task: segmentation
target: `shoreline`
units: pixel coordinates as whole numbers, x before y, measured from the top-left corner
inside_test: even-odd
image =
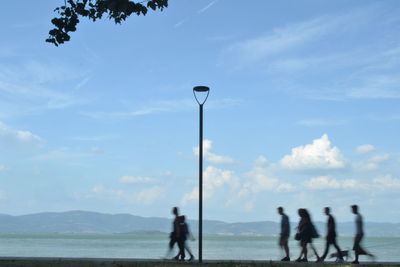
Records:
[[[211,267],[211,266],[224,267],[256,267],[260,266],[279,267],[291,266],[292,267],[297,265],[304,266],[312,265],[314,267],[320,267],[328,265],[341,266],[376,266],[383,267],[388,266],[392,267],[396,266],[400,266],[400,262],[362,262],[358,265],[353,265],[350,263],[344,263],[338,264],[334,262],[316,263],[312,262],[306,263],[287,262],[260,260],[203,260],[203,263],[200,263],[196,260],[192,262],[180,262],[171,260],[153,259],[143,259],[111,258],[70,258],[48,257],[0,257],[0,266],[8,266],[12,267],[19,266],[25,266],[32,267],[41,266],[76,267],[80,266],[85,267],[93,266],[114,267],[126,267],[130,266],[145,267],[155,266],[162,267],[172,267],[177,266],[181,267],[188,266],[201,266],[205,265]]]

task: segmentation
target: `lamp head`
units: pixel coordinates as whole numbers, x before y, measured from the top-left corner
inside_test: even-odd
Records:
[[[195,98],[199,105],[203,105],[206,101],[208,97],[210,89],[206,86],[195,86],[193,89],[193,93],[195,97]],[[198,97],[197,97],[196,93],[198,93],[200,95],[205,95],[204,99],[203,101],[199,101]]]
[[[192,89],[196,92],[208,92],[210,90],[209,87],[205,86],[197,86]]]

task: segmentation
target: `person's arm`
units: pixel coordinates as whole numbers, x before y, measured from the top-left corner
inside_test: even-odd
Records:
[[[330,216],[328,220],[328,233],[330,233],[334,231],[334,219]]]

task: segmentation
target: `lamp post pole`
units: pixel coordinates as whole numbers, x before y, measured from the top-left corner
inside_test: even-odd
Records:
[[[205,86],[197,86],[193,88],[193,92],[196,100],[199,105],[199,225],[198,223],[199,229],[199,243],[198,252],[199,262],[202,263],[202,241],[203,233],[202,229],[203,215],[203,204],[202,206],[203,198],[203,106],[207,99],[209,94],[209,88]],[[197,98],[196,94],[201,92],[206,93],[205,97],[203,101],[201,101]]]

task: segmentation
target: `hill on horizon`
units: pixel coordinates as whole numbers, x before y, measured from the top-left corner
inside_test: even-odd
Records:
[[[110,214],[76,210],[78,211],[55,212],[46,212],[15,216],[4,214],[0,214],[0,233],[46,234],[53,233],[64,234],[68,233],[79,234],[87,233],[100,234],[123,233],[142,233],[146,234],[167,233],[171,232],[171,218],[151,217],[145,217],[129,214]],[[204,220],[203,225],[203,231],[205,235],[238,235],[261,236],[276,236],[279,232],[279,223],[271,221],[245,222],[228,223],[216,220]],[[365,231],[367,236],[381,236],[400,237],[400,223],[385,223],[365,222]],[[344,236],[353,236],[354,232],[354,222],[338,222],[337,225],[339,235]],[[323,236],[325,231],[325,222],[315,222],[316,226],[321,236]],[[197,220],[189,220],[190,228],[195,235],[198,227]],[[291,229],[293,235],[297,222],[291,222]]]

